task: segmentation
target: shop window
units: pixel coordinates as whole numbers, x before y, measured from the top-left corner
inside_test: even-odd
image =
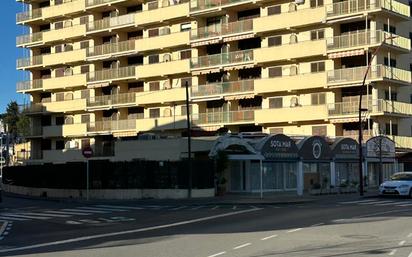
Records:
[[[275,36],[273,37],[269,37],[268,40],[268,45],[269,47],[274,46],[278,46],[282,44],[282,36]]]
[[[281,6],[279,5],[274,5],[276,6],[272,6],[268,7],[268,13],[269,17],[271,15],[276,15],[281,13]]]
[[[283,106],[283,98],[281,97],[272,97],[274,98],[269,98],[269,108],[282,108]]]
[[[269,68],[268,69],[269,73],[269,77],[281,77],[282,75],[282,67],[271,67]]]
[[[324,5],[324,0],[310,0],[310,7],[313,8],[320,7]]]
[[[312,62],[311,65],[311,72],[313,73],[317,72],[321,72],[325,71],[325,62]]]
[[[159,55],[150,55],[149,58],[149,64],[152,64],[159,63]]]
[[[317,136],[326,136],[327,134],[327,126],[312,126],[312,135]]]
[[[314,93],[312,94],[311,95],[311,104],[314,105],[321,105],[326,103],[326,93]]]
[[[160,109],[158,108],[152,108],[154,109],[149,109],[149,117],[152,118],[159,118],[160,116]]]
[[[64,140],[58,140],[55,142],[56,148],[56,150],[62,150],[66,147],[65,146]]]
[[[315,30],[311,31],[311,40],[317,40],[324,39],[324,30],[322,29],[320,30]]]

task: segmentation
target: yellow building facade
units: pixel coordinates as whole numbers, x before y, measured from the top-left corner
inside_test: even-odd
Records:
[[[26,33],[16,38],[17,47],[25,48],[26,56],[17,60],[17,69],[23,71],[25,78],[17,84],[17,92],[27,94],[31,102],[22,108],[32,121],[30,136],[32,161],[53,162],[82,160],[80,149],[88,144],[94,148],[95,158],[108,158],[116,159],[146,139],[181,138],[186,128],[185,85],[190,86],[191,119],[193,134],[204,137],[228,131],[235,133],[248,132],[281,133],[289,135],[322,135],[332,137],[357,137],[359,93],[363,94],[363,107],[368,110],[362,115],[365,123],[364,138],[382,134],[390,136],[399,148],[412,148],[411,30],[411,3],[404,0],[352,0],[348,1],[312,0],[279,1],[267,0],[172,0],[150,1],[128,0],[19,0],[24,10],[17,14],[17,24],[26,27]],[[365,87],[360,87],[369,62],[371,63]]]

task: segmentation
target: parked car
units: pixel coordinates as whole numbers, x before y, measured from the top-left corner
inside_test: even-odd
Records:
[[[379,190],[380,195],[393,195],[408,196],[412,198],[412,172],[398,172],[400,173],[396,173],[391,176],[390,180],[386,181],[380,185]]]

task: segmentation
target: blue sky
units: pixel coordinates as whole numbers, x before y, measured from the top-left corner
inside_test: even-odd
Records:
[[[17,26],[15,21],[16,13],[22,11],[22,5],[14,0],[1,0],[7,2],[2,4],[2,15],[0,15],[0,35],[3,35],[0,39],[0,54],[2,58],[0,58],[0,84],[1,88],[0,95],[0,113],[4,112],[7,104],[12,100],[16,100],[19,103],[23,103],[24,96],[15,92],[16,82],[23,79],[23,71],[16,71],[16,60],[22,51],[16,48],[15,44],[16,40],[16,36],[23,33],[23,29],[21,26]]]

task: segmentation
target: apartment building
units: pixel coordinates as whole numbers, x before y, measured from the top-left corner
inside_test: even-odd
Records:
[[[411,30],[411,3],[404,0],[350,0],[342,1],[320,0],[256,0],[173,0],[151,1],[127,0],[17,0],[22,2],[23,12],[17,14],[17,24],[27,27],[27,33],[17,38],[17,46],[26,49],[26,56],[17,60],[17,69],[22,70],[27,79],[17,84],[17,92],[28,94],[31,103],[23,108],[32,120],[30,135],[32,161],[51,162],[58,160],[72,161],[82,159],[80,149],[87,145],[92,145],[96,158],[104,157],[117,158],[120,151],[144,139],[186,136],[185,85],[190,87],[190,110],[193,134],[197,136],[209,136],[228,131],[233,133],[248,132],[282,133],[289,135],[325,135],[331,137],[357,137],[359,95],[362,91],[362,103],[364,108],[365,138],[382,134],[390,136],[399,148],[412,148]],[[360,86],[370,60],[371,65],[364,88]]]

